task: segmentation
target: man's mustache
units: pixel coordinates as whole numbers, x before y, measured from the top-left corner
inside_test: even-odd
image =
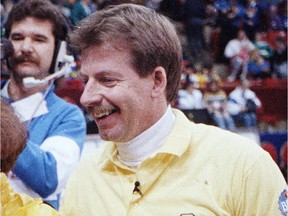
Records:
[[[29,62],[33,63],[38,64],[38,60],[31,56],[23,55],[15,57],[14,57],[12,61],[15,63],[13,64],[17,64],[25,62]]]
[[[114,106],[102,106],[98,104],[99,105],[95,104],[94,105],[90,105],[86,107],[85,107],[87,112],[90,114],[95,113],[99,113],[104,112],[108,110],[119,110],[119,108]]]

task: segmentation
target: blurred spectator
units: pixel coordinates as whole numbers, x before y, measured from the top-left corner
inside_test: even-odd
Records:
[[[217,28],[217,21],[218,13],[217,9],[213,6],[213,3],[207,3],[206,6],[206,15],[204,25],[204,38],[205,50],[209,51],[211,54],[211,55],[215,55],[217,53],[213,54],[213,50],[215,52],[214,48],[213,47],[214,42],[212,38],[212,34],[216,34],[213,32],[219,31],[219,28]],[[211,52],[212,50],[212,53]]]
[[[43,201],[39,198],[34,199],[26,194],[21,194],[15,193],[11,187],[7,177],[8,172],[14,167],[16,160],[25,147],[28,136],[28,132],[25,124],[20,122],[12,107],[1,98],[1,173],[0,177],[1,197],[1,215],[6,216],[28,215],[47,216],[53,216],[59,215],[55,209],[48,205],[43,203]]]
[[[240,124],[246,128],[256,128],[257,126],[257,121],[256,110],[261,107],[261,102],[254,92],[248,88],[250,84],[248,80],[242,80],[239,84],[229,95],[228,108],[229,112],[232,116],[235,122],[239,122]]]
[[[254,50],[250,52],[250,56],[248,64],[248,77],[252,77],[250,78],[255,79],[261,78],[260,79],[270,78],[271,76],[271,70],[269,61],[263,58],[259,53],[258,49],[254,49]]]
[[[198,63],[195,63],[193,68],[195,76],[197,77],[199,88],[202,89],[206,88],[206,84],[208,79],[208,77],[206,72],[208,71],[204,70],[203,71],[203,67],[202,63],[196,62]]]
[[[229,41],[236,37],[238,30],[242,25],[242,20],[245,13],[244,7],[237,1],[220,0],[216,0],[214,3],[214,7],[218,10],[217,24],[220,28],[219,43],[217,47],[218,48],[218,52],[216,60],[218,62],[224,63],[228,63],[226,58],[225,57],[224,52],[225,48]]]
[[[221,83],[221,78],[218,73],[215,69],[213,63],[209,63],[205,62],[207,63],[203,63],[203,65],[199,65],[199,69],[197,71],[195,75],[196,75],[198,80],[199,80],[199,86],[201,89],[205,89],[208,81],[212,79],[217,81],[217,82]]]
[[[198,87],[198,81],[196,77],[190,76],[187,81],[183,87],[183,89],[180,89],[178,92],[178,108],[182,110],[198,109],[202,109],[205,108],[204,102],[203,99],[203,95],[201,91],[197,89]]]
[[[214,5],[214,6],[216,9],[218,11],[223,14],[227,13],[229,11],[230,7],[229,1],[227,0],[215,0]]]
[[[175,21],[181,21],[182,23],[184,16],[183,18],[184,6],[184,0],[162,0],[160,4],[159,11],[160,12],[164,15]]]
[[[235,29],[239,29],[242,28],[243,23],[243,19],[245,15],[245,8],[243,4],[242,4],[237,0],[230,0],[230,11],[229,15],[231,19],[232,17],[232,25]]]
[[[188,80],[190,75],[193,75],[194,77],[194,71],[193,67],[194,67],[192,63],[188,60],[183,60],[182,63],[182,69],[181,74],[180,85],[179,87],[180,89],[184,87],[184,86]]]
[[[2,37],[4,36],[3,32],[4,34],[4,25],[7,19],[7,14],[8,14],[5,8],[1,2],[0,5],[0,10],[1,16],[0,20],[1,26],[0,25],[1,29],[1,34],[0,36]]]
[[[275,74],[278,78],[283,79],[287,79],[287,68],[288,70],[287,63],[287,42],[285,38],[285,37],[280,36],[275,39],[275,48],[273,51],[272,58],[272,62],[273,74]]]
[[[219,37],[217,45],[215,48],[217,49],[216,54],[217,52],[216,61],[219,63],[227,63],[226,60],[227,60],[224,56],[224,49],[228,42],[233,38],[234,38],[236,30],[232,27],[232,20],[228,15],[229,6],[228,1],[224,0],[216,0],[214,4],[214,6],[217,10],[218,14],[217,17],[216,22],[219,27],[220,32],[219,33]]]
[[[5,9],[8,13],[10,12],[14,4],[15,4],[19,1],[9,0],[3,0],[5,1],[1,1],[1,5],[2,3]]]
[[[217,10],[212,3],[207,3],[206,6],[206,17],[205,24],[212,27],[216,27],[217,26],[216,22],[217,22],[218,11]]]
[[[242,79],[246,78],[248,70],[248,66],[249,54],[255,47],[251,41],[247,38],[245,31],[241,30],[238,33],[237,38],[230,40],[225,48],[225,56],[230,59],[230,61],[231,73],[227,79],[229,82],[233,81],[239,77]]]
[[[272,4],[269,6],[268,13],[267,28],[268,32],[270,30],[276,31],[274,30],[285,30],[283,20],[281,18],[278,12],[278,8],[277,5]]]
[[[280,3],[279,6],[279,14],[282,22],[284,26],[284,30],[287,31],[288,23],[288,18],[287,5],[287,1],[284,1]]]
[[[188,44],[192,57],[197,58],[201,57],[201,54],[205,46],[204,41],[203,29],[204,25],[204,21],[206,16],[205,11],[206,13],[206,7],[204,1],[205,0],[186,0],[184,4],[184,16],[187,36]]]
[[[218,72],[215,68],[215,65],[212,63],[206,63],[205,65],[205,62],[202,69],[202,73],[207,75],[207,81],[212,80],[212,79],[217,81],[220,85],[222,81],[222,80]]]
[[[76,0],[65,0],[63,4],[63,8],[62,9],[65,16],[71,20],[72,23],[72,19],[71,17],[74,4]]]
[[[216,125],[221,128],[226,130],[235,131],[235,128],[234,121],[230,115],[227,109],[227,97],[226,92],[222,90],[218,81],[212,79],[212,80],[208,81],[205,93],[204,94],[204,98],[208,111]]]
[[[255,37],[254,44],[257,49],[258,49],[260,55],[264,58],[268,60],[271,58],[272,54],[272,49],[270,45],[263,39],[265,33],[261,32],[256,32]]]
[[[254,39],[256,31],[257,32],[259,25],[260,13],[256,3],[254,0],[253,0],[249,2],[247,7],[246,8],[245,14],[243,18],[243,28],[247,34],[247,36],[252,42]]]
[[[74,25],[78,23],[80,21],[88,16],[95,11],[95,8],[91,0],[76,0],[73,6],[73,8],[71,14],[71,20]]]
[[[5,24],[7,20],[9,12],[10,12],[13,6],[14,2],[15,1],[9,0],[5,0],[7,1],[1,1],[0,6],[0,11],[1,17],[0,21],[1,25],[1,37],[4,37],[5,33]]]
[[[160,10],[161,2],[163,0],[146,0],[145,5],[147,7],[156,10],[154,11],[158,11]]]

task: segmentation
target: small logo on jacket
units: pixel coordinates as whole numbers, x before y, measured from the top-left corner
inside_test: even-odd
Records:
[[[284,189],[284,190],[281,194],[279,198],[278,205],[279,203],[279,208],[281,212],[281,213],[283,216],[287,216],[288,214],[288,193],[286,189]]]

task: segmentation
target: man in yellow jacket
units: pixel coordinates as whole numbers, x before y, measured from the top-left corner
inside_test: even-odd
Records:
[[[211,216],[280,216],[288,209],[284,209],[285,201],[286,183],[279,169],[268,153],[251,140],[226,130],[211,126],[190,122],[181,111],[171,108],[170,103],[176,98],[181,72],[182,49],[174,27],[169,20],[151,9],[136,4],[123,4],[98,11],[82,21],[71,36],[72,45],[81,55],[81,66],[80,75],[86,84],[80,100],[97,124],[101,138],[108,141],[100,158],[94,154],[82,160],[69,180],[65,191],[63,204],[59,209],[67,216],[108,216],[112,215],[123,216],[174,216],[178,215]]]

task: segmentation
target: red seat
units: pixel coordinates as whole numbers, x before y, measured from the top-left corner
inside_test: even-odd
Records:
[[[275,48],[275,39],[280,36],[281,37],[285,38],[287,42],[287,33],[284,31],[271,31],[273,30],[267,32],[266,40],[267,38],[267,43],[273,48]]]
[[[280,161],[281,161],[280,163],[284,166],[286,165],[287,166],[288,155],[287,154],[287,148],[288,144],[286,141],[282,146],[280,150]]]
[[[279,80],[277,79],[270,78],[266,79],[262,81],[264,86],[266,86],[268,88],[274,88],[279,86]]]
[[[262,142],[261,145],[264,150],[268,152],[274,161],[278,164],[278,156],[276,148],[272,143],[268,142]]]
[[[211,47],[211,54],[215,59],[219,54],[219,43],[220,31],[217,29],[213,29],[210,35]]]
[[[267,124],[275,126],[279,120],[279,119],[277,115],[270,114],[272,115],[266,114],[262,114],[264,115],[260,116],[260,120],[259,118],[260,122],[268,123]]]

